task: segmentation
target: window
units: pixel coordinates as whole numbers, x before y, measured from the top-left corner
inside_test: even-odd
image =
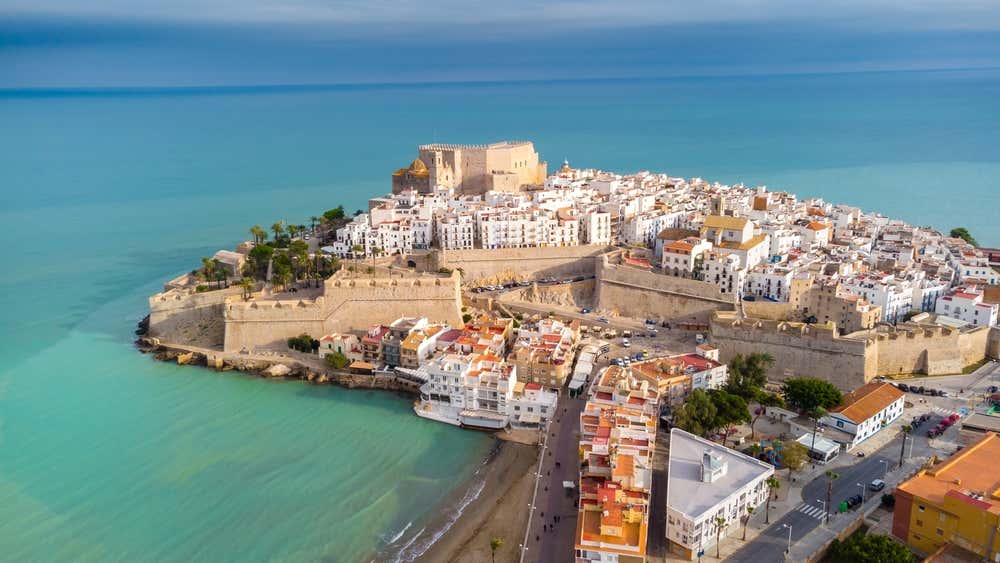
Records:
[[[943,530],[941,528],[937,528],[936,531],[939,536],[943,536],[944,534]]]
[[[914,521],[915,522],[917,526],[921,526],[922,527],[924,525],[922,520],[918,519]]]
[[[923,505],[918,505],[918,509],[920,512],[924,512],[925,510],[925,506]]]

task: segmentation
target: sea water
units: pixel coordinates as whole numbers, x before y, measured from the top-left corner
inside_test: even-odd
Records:
[[[249,226],[283,220],[299,223],[341,203],[352,211],[389,189],[389,173],[413,159],[417,143],[531,139],[553,170],[566,158],[572,165],[628,172],[645,169],[727,182],[739,181],[855,205],[942,229],[965,225],[983,244],[1000,245],[996,208],[999,186],[1000,74],[995,70],[754,77],[244,89],[17,91],[0,92],[0,221],[4,240],[0,295],[0,560],[322,560],[351,562],[407,545],[470,477],[490,450],[489,437],[418,419],[406,399],[391,394],[259,379],[157,362],[134,351],[132,330],[163,281],[198,266],[200,258],[245,240]]]

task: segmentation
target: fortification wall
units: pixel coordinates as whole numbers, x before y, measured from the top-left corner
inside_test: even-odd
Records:
[[[747,317],[778,321],[783,320],[801,320],[796,318],[796,308],[789,302],[749,301],[744,301],[742,305],[744,312]]]
[[[149,335],[167,342],[186,343],[204,347],[218,347],[222,345],[224,337],[223,311],[225,302],[229,297],[238,296],[242,293],[242,289],[237,287],[228,288],[200,293],[178,288],[149,296]]]
[[[461,298],[458,274],[448,277],[393,278],[332,278],[326,281],[323,296],[313,300],[256,300],[249,302],[230,300],[225,307],[225,351],[234,351],[279,347],[289,337],[305,333],[317,338],[323,334],[364,330],[377,323],[386,324],[402,316],[426,317],[433,321],[447,322],[455,326],[461,325]]]
[[[757,352],[767,352],[775,358],[775,363],[768,373],[769,380],[780,381],[797,377],[815,377],[829,381],[842,390],[850,390],[867,382],[876,375],[877,355],[873,339],[842,338],[836,335],[832,326],[821,326],[752,319],[738,320],[735,313],[714,313],[710,326],[710,342],[720,349],[720,360],[728,363],[736,354],[747,355]]]
[[[457,250],[438,250],[432,255],[433,269],[444,267],[455,269],[461,268],[465,273],[465,280],[473,280],[494,276],[507,270],[514,270],[524,279],[544,277],[559,277],[583,275],[588,276],[594,275],[596,257],[609,249],[603,246],[581,245],[577,246],[487,250],[483,249]]]
[[[639,318],[652,317],[682,321],[707,322],[714,311],[735,309],[735,296],[720,292],[718,286],[705,282],[660,274],[628,266],[609,263],[607,256],[598,258],[596,300],[596,309],[603,311],[610,311],[621,315]]]
[[[939,375],[961,373],[964,368],[981,360],[987,355],[991,330],[985,327],[966,332],[940,327],[905,326],[892,332],[877,334],[878,363],[877,370],[879,375],[922,373],[929,375]]]

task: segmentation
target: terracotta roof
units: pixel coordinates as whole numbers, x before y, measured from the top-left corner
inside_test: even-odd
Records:
[[[858,388],[844,396],[844,400],[842,405],[830,411],[836,413],[858,424],[870,418],[890,405],[898,399],[906,395],[894,386],[887,383],[873,382]]]
[[[1000,458],[1000,436],[989,431],[978,441],[956,453],[946,460],[929,469],[921,471],[912,478],[898,486],[899,490],[907,492],[917,498],[940,505],[944,503],[946,496],[995,514],[1000,513],[1000,490],[1000,475],[996,470],[996,460]],[[967,492],[976,492],[984,494],[981,498],[974,498]],[[956,494],[967,498],[959,498]]]
[[[828,225],[819,222],[813,221],[808,224],[807,227],[810,230],[817,231],[827,229]]]
[[[704,221],[704,227],[708,228],[737,229],[741,230],[746,226],[749,221],[746,217],[734,217],[726,216],[712,215],[706,217]]]

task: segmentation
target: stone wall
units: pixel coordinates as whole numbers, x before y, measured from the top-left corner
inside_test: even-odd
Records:
[[[665,275],[629,266],[609,263],[608,255],[599,257],[597,273],[596,309],[624,316],[639,318],[653,317],[661,319],[707,323],[713,311],[730,310],[735,309],[735,295],[720,293],[718,286],[705,282]]]
[[[756,318],[768,320],[800,320],[801,315],[790,302],[773,302],[761,300],[762,301],[744,301],[742,305],[744,313],[746,317]]]
[[[323,295],[313,300],[283,300],[259,299],[248,302],[230,300],[225,307],[225,351],[232,351],[279,347],[289,337],[304,333],[317,337],[330,333],[364,330],[374,324],[387,324],[402,316],[426,317],[432,321],[448,322],[454,326],[461,325],[461,297],[458,273],[451,276],[424,276],[400,278],[332,277],[325,282]]]
[[[876,356],[874,339],[860,339],[839,337],[832,325],[823,326],[756,319],[738,319],[736,314],[731,312],[721,312],[713,315],[710,327],[710,343],[719,348],[721,361],[728,362],[737,354],[745,356],[757,352],[769,352],[775,359],[775,363],[768,373],[768,378],[773,381],[781,381],[796,377],[815,377],[829,381],[845,392],[865,383],[876,375]]]
[[[506,271],[514,271],[524,279],[547,277],[586,276],[594,275],[597,257],[609,248],[602,246],[581,245],[579,246],[528,248],[491,250],[483,249],[457,250],[444,250],[434,251],[431,255],[432,269],[446,267],[454,270],[460,268],[465,272],[465,279],[469,281],[491,277]],[[421,257],[413,259],[419,266],[423,265],[425,258]]]
[[[222,345],[224,337],[223,311],[225,302],[228,298],[241,295],[242,289],[238,287],[231,287],[226,289],[197,293],[189,289],[177,288],[155,294],[149,298],[149,335],[168,342],[186,343],[206,347],[217,347]]]
[[[990,329],[983,327],[968,331],[962,331],[941,327],[923,327],[915,325],[901,325],[900,328],[878,333],[876,337],[878,348],[877,374],[882,375],[921,373],[929,375],[940,375],[961,373],[964,368],[983,359],[987,352]]]
[[[769,380],[780,381],[794,377],[815,377],[827,380],[844,390],[850,390],[880,375],[913,374],[941,375],[961,373],[964,368],[995,352],[1000,342],[1000,337],[994,329],[980,328],[964,332],[935,326],[904,325],[844,336],[837,335],[833,324],[816,325],[749,318],[741,320],[732,311],[714,314],[710,326],[710,342],[719,348],[721,361],[727,362],[737,354],[746,355],[756,352],[768,352],[775,358],[775,364],[768,373]]]

